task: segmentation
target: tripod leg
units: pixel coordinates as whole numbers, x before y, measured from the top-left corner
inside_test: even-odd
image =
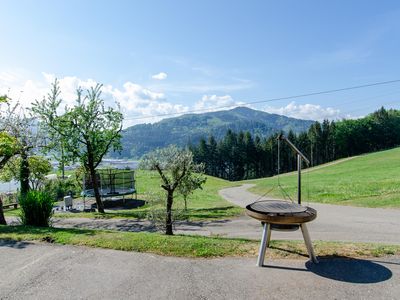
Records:
[[[267,235],[266,247],[268,248],[270,245],[271,232],[272,232],[270,224],[269,223],[269,227]]]
[[[308,231],[307,227],[305,223],[304,223],[300,225],[301,227],[302,232],[303,236],[306,246],[310,258],[314,263],[318,263],[318,261],[316,257],[314,252],[313,247]]]
[[[266,249],[268,246],[268,244],[270,236],[270,224],[268,223],[262,223],[263,225],[263,230],[261,242],[260,246],[258,259],[257,264],[257,266],[262,267],[264,262],[265,255]]]

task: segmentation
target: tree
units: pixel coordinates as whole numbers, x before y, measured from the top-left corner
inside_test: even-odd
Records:
[[[43,182],[47,174],[52,170],[52,166],[49,160],[41,156],[36,156],[34,155],[27,158],[29,171],[28,178],[30,187],[29,189],[37,190]],[[24,160],[20,157],[14,157],[8,161],[8,162],[2,170],[0,170],[0,180],[8,182],[12,180],[21,181],[23,175],[20,171],[22,167],[21,166]]]
[[[4,167],[11,158],[17,153],[18,153],[19,148],[18,141],[7,133],[1,130],[0,135],[0,170],[4,168]]]
[[[75,106],[71,107],[66,107],[63,115],[58,113],[61,102],[57,79],[53,84],[51,93],[41,101],[35,101],[32,109],[50,132],[59,138],[59,143],[63,145],[64,149],[64,155],[68,155],[73,160],[79,160],[81,164],[90,175],[91,178],[96,178],[96,170],[103,158],[111,149],[115,151],[121,150],[121,135],[123,115],[119,110],[109,107],[105,107],[104,101],[101,97],[101,91],[102,85],[98,84],[93,88],[88,89],[84,96],[82,88],[77,89],[77,97]],[[104,208],[101,198],[98,183],[95,179],[93,185],[97,208],[100,213],[104,213]]]
[[[29,179],[30,177],[29,157],[42,148],[45,143],[45,134],[39,127],[37,122],[33,116],[17,103],[14,105],[7,104],[7,109],[5,109],[4,115],[1,119],[1,124],[5,131],[17,141],[19,149],[17,153],[21,160],[18,171],[19,172],[20,190],[21,197],[24,197],[30,189]]]
[[[65,166],[74,159],[71,157],[70,153],[65,153],[66,144],[66,140],[61,137],[58,131],[45,123],[40,125],[47,131],[47,136],[46,145],[42,149],[43,154],[51,154],[55,160],[59,163],[58,167],[62,175],[62,179],[65,179]],[[56,79],[50,91],[47,95],[46,98],[49,103],[56,103],[58,101],[62,102],[61,96],[61,92],[60,88],[58,84],[58,80]]]
[[[200,170],[199,166],[193,162],[193,153],[185,149],[180,149],[173,145],[166,148],[156,150],[144,156],[140,164],[142,168],[156,170],[160,176],[161,180],[161,187],[166,191],[166,210],[165,227],[167,235],[173,235],[173,224],[172,213],[175,191],[183,191],[187,195],[196,189],[200,188],[205,181],[204,175],[195,172]]]
[[[214,176],[218,176],[219,174],[219,167],[220,163],[217,146],[217,142],[213,136],[208,137],[208,147],[209,157],[208,161],[210,166],[205,165],[205,169],[206,168],[211,171],[209,172],[211,173],[206,173]]]
[[[0,170],[2,170],[7,163],[13,156],[19,152],[19,146],[18,142],[15,138],[5,131],[5,126],[4,117],[5,116],[1,115],[0,130]],[[7,225],[4,215],[3,210],[3,202],[0,196],[0,225]],[[0,96],[0,104],[5,103],[9,100],[7,96]]]
[[[178,186],[178,190],[181,195],[183,196],[184,200],[184,208],[186,212],[187,210],[187,199],[189,195],[193,193],[196,189],[202,189],[202,185],[205,183],[207,178],[203,175],[204,166],[205,165],[201,164],[196,166],[196,169],[194,173],[193,170],[188,170],[186,175]]]

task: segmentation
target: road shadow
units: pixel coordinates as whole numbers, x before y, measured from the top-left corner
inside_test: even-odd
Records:
[[[87,221],[83,221],[75,222],[72,218],[71,220],[65,219],[56,219],[53,224],[58,228],[74,228],[82,230],[82,229],[101,230],[114,230],[130,232],[153,232],[157,231],[154,225],[149,222],[137,220],[128,219],[114,220],[98,220],[88,219]]]
[[[189,217],[193,218],[202,219],[202,220],[213,219],[211,220],[222,218],[230,218],[232,217],[229,212],[231,210],[236,208],[233,206],[226,206],[224,207],[204,208],[191,208],[187,209],[186,214],[191,216]]]
[[[183,220],[175,221],[175,225],[178,226],[199,227],[197,228],[210,227],[215,227],[222,226],[225,224],[232,222],[232,220],[228,219],[223,219],[219,220],[213,220],[199,221]]]
[[[9,240],[0,240],[0,247],[6,247],[18,249],[23,249],[33,244],[33,243],[21,241]]]
[[[288,253],[295,254],[299,256],[306,257],[308,257],[308,254],[303,253],[301,250],[291,249],[287,249],[279,247],[274,245],[270,245],[269,248],[277,250]]]
[[[309,261],[305,264],[306,269],[311,272],[322,277],[338,281],[352,283],[365,284],[376,283],[388,280],[392,277],[392,271],[379,263],[373,261],[353,258],[336,256],[325,256],[323,257],[318,257],[320,263],[316,264]]]
[[[369,284],[381,282],[388,280],[393,276],[392,271],[381,264],[384,263],[392,263],[390,262],[385,262],[352,258],[340,256],[323,256],[318,258],[319,262],[318,265],[308,260],[305,264],[305,268],[297,267],[291,267],[279,265],[268,264],[264,264],[263,267],[269,269],[278,269],[290,271],[310,272],[322,277],[333,280],[358,284]]]
[[[144,206],[146,203],[146,201],[137,199],[125,199],[119,198],[117,199],[109,199],[103,200],[103,204],[105,209],[116,210],[128,210],[133,209]],[[93,209],[97,209],[97,205],[98,204],[94,203],[90,205]]]

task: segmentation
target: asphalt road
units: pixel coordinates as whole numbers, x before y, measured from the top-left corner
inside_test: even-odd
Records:
[[[312,238],[317,240],[336,241],[375,242],[394,244],[400,244],[400,209],[367,208],[346,206],[332,205],[305,202],[301,204],[317,209],[317,219],[307,224]],[[269,198],[263,198],[247,191],[252,185],[246,184],[239,187],[234,187],[221,190],[220,195],[229,201],[239,206],[244,207],[253,202],[261,200],[272,200]],[[231,221],[230,228],[234,227],[240,232],[240,236],[254,237],[256,236],[260,237],[261,229],[258,222],[248,217],[244,217]],[[272,233],[272,239],[302,239],[301,232],[278,232],[276,231]]]
[[[375,260],[357,260],[320,258],[320,264],[314,265],[302,260],[276,260],[266,262],[268,266],[263,268],[255,267],[255,258],[188,259],[128,252],[80,247],[28,243],[20,242],[16,243],[0,241],[0,299],[281,299],[400,299],[400,257]]]

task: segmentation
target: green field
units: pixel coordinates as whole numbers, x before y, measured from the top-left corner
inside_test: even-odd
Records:
[[[218,191],[223,188],[236,185],[234,183],[218,178],[207,176],[207,180],[202,190],[197,190],[191,195],[187,199],[188,210],[182,217],[192,220],[199,220],[229,218],[240,215],[243,211],[242,208],[235,206],[218,195]],[[74,218],[78,217],[97,218],[146,218],[148,212],[150,208],[148,204],[142,207],[134,209],[116,210],[107,210],[105,214],[93,213],[58,213],[53,216],[57,218]],[[135,174],[136,186],[138,193],[138,199],[148,200],[151,193],[156,193],[161,191],[159,174],[154,171],[148,171],[138,170]],[[182,196],[177,196],[174,202],[174,208],[183,209],[184,203]],[[11,216],[19,216],[19,210],[6,210],[4,215]]]
[[[347,205],[370,207],[391,207],[396,208],[400,207],[400,148],[393,149],[360,156],[354,158],[312,168],[308,170],[304,170],[303,178],[303,203],[308,201],[332,204]],[[260,179],[245,182],[257,184],[250,191],[261,195],[274,188],[268,195],[279,198],[283,198],[283,194],[277,187],[277,176],[273,177]],[[283,187],[288,193],[292,199],[296,199],[297,187],[297,173],[291,173],[280,176],[280,182]]]

